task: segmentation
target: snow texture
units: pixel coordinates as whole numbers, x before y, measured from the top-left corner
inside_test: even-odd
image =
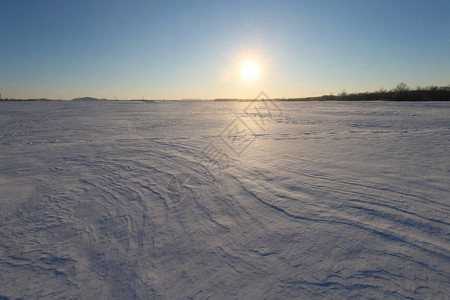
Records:
[[[450,181],[450,103],[364,102],[266,102],[262,103],[197,101],[113,102],[87,102],[0,102],[0,297],[29,299],[280,299],[297,298],[340,299],[344,298],[445,299],[450,295]]]

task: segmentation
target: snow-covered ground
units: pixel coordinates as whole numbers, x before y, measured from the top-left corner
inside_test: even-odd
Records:
[[[150,102],[3,102],[0,108],[0,295],[11,298],[90,299],[196,299],[379,298],[447,299],[450,291],[450,103],[336,102],[253,103],[184,101]]]

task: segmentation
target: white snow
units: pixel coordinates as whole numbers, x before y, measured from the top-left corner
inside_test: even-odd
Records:
[[[270,103],[190,101],[118,102],[0,102],[0,295],[11,298],[152,299],[188,299],[385,298],[399,299],[420,298],[444,299],[450,295],[450,103],[424,102],[277,102],[272,111],[267,110]]]

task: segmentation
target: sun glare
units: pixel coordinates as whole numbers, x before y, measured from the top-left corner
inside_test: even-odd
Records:
[[[257,79],[259,77],[260,73],[260,66],[256,61],[252,61],[248,60],[250,61],[245,61],[241,66],[240,72],[243,79],[249,81],[253,81]]]
[[[247,87],[254,86],[254,84],[260,83],[265,80],[269,70],[269,66],[267,56],[260,49],[252,48],[236,49],[236,51],[229,56],[229,64],[227,69],[223,70],[220,74],[220,78],[222,82],[235,82]]]

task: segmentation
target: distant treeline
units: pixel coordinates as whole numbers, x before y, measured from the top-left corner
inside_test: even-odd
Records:
[[[260,101],[266,100],[287,101],[368,101],[373,100],[396,101],[450,101],[450,85],[438,87],[439,86],[417,87],[414,89],[410,89],[403,81],[394,88],[390,90],[380,89],[374,92],[348,93],[345,90],[337,95],[330,94],[316,97],[294,98],[286,98],[264,99]],[[44,98],[34,99],[16,99],[0,98],[0,101],[61,101],[61,99],[56,100],[52,100]],[[89,97],[71,99],[74,101],[107,101],[110,99],[101,99]],[[222,98],[213,100],[217,101],[254,101],[254,99],[239,99]],[[145,100],[135,99],[139,101],[154,101],[152,100]]]
[[[435,86],[430,86],[422,88],[418,87],[411,89],[404,83],[400,83],[393,89],[388,91],[388,90],[381,89],[374,92],[352,93],[348,93],[344,91],[337,95],[326,95],[322,96],[317,100],[336,100],[347,101],[370,100],[406,101],[450,101],[450,85],[441,87]]]
[[[34,99],[23,99],[7,98],[0,98],[0,101],[55,101],[57,100],[52,100],[44,98]]]
[[[404,83],[400,83],[394,88],[390,90],[381,89],[374,92],[348,93],[345,90],[337,95],[330,94],[316,97],[294,98],[284,98],[268,99],[266,100],[287,101],[327,101],[331,100],[336,101],[367,101],[374,100],[397,101],[450,101],[450,85],[441,87],[435,86],[430,86],[422,88],[418,87],[411,89]],[[252,101],[255,99],[214,99],[217,101]]]

